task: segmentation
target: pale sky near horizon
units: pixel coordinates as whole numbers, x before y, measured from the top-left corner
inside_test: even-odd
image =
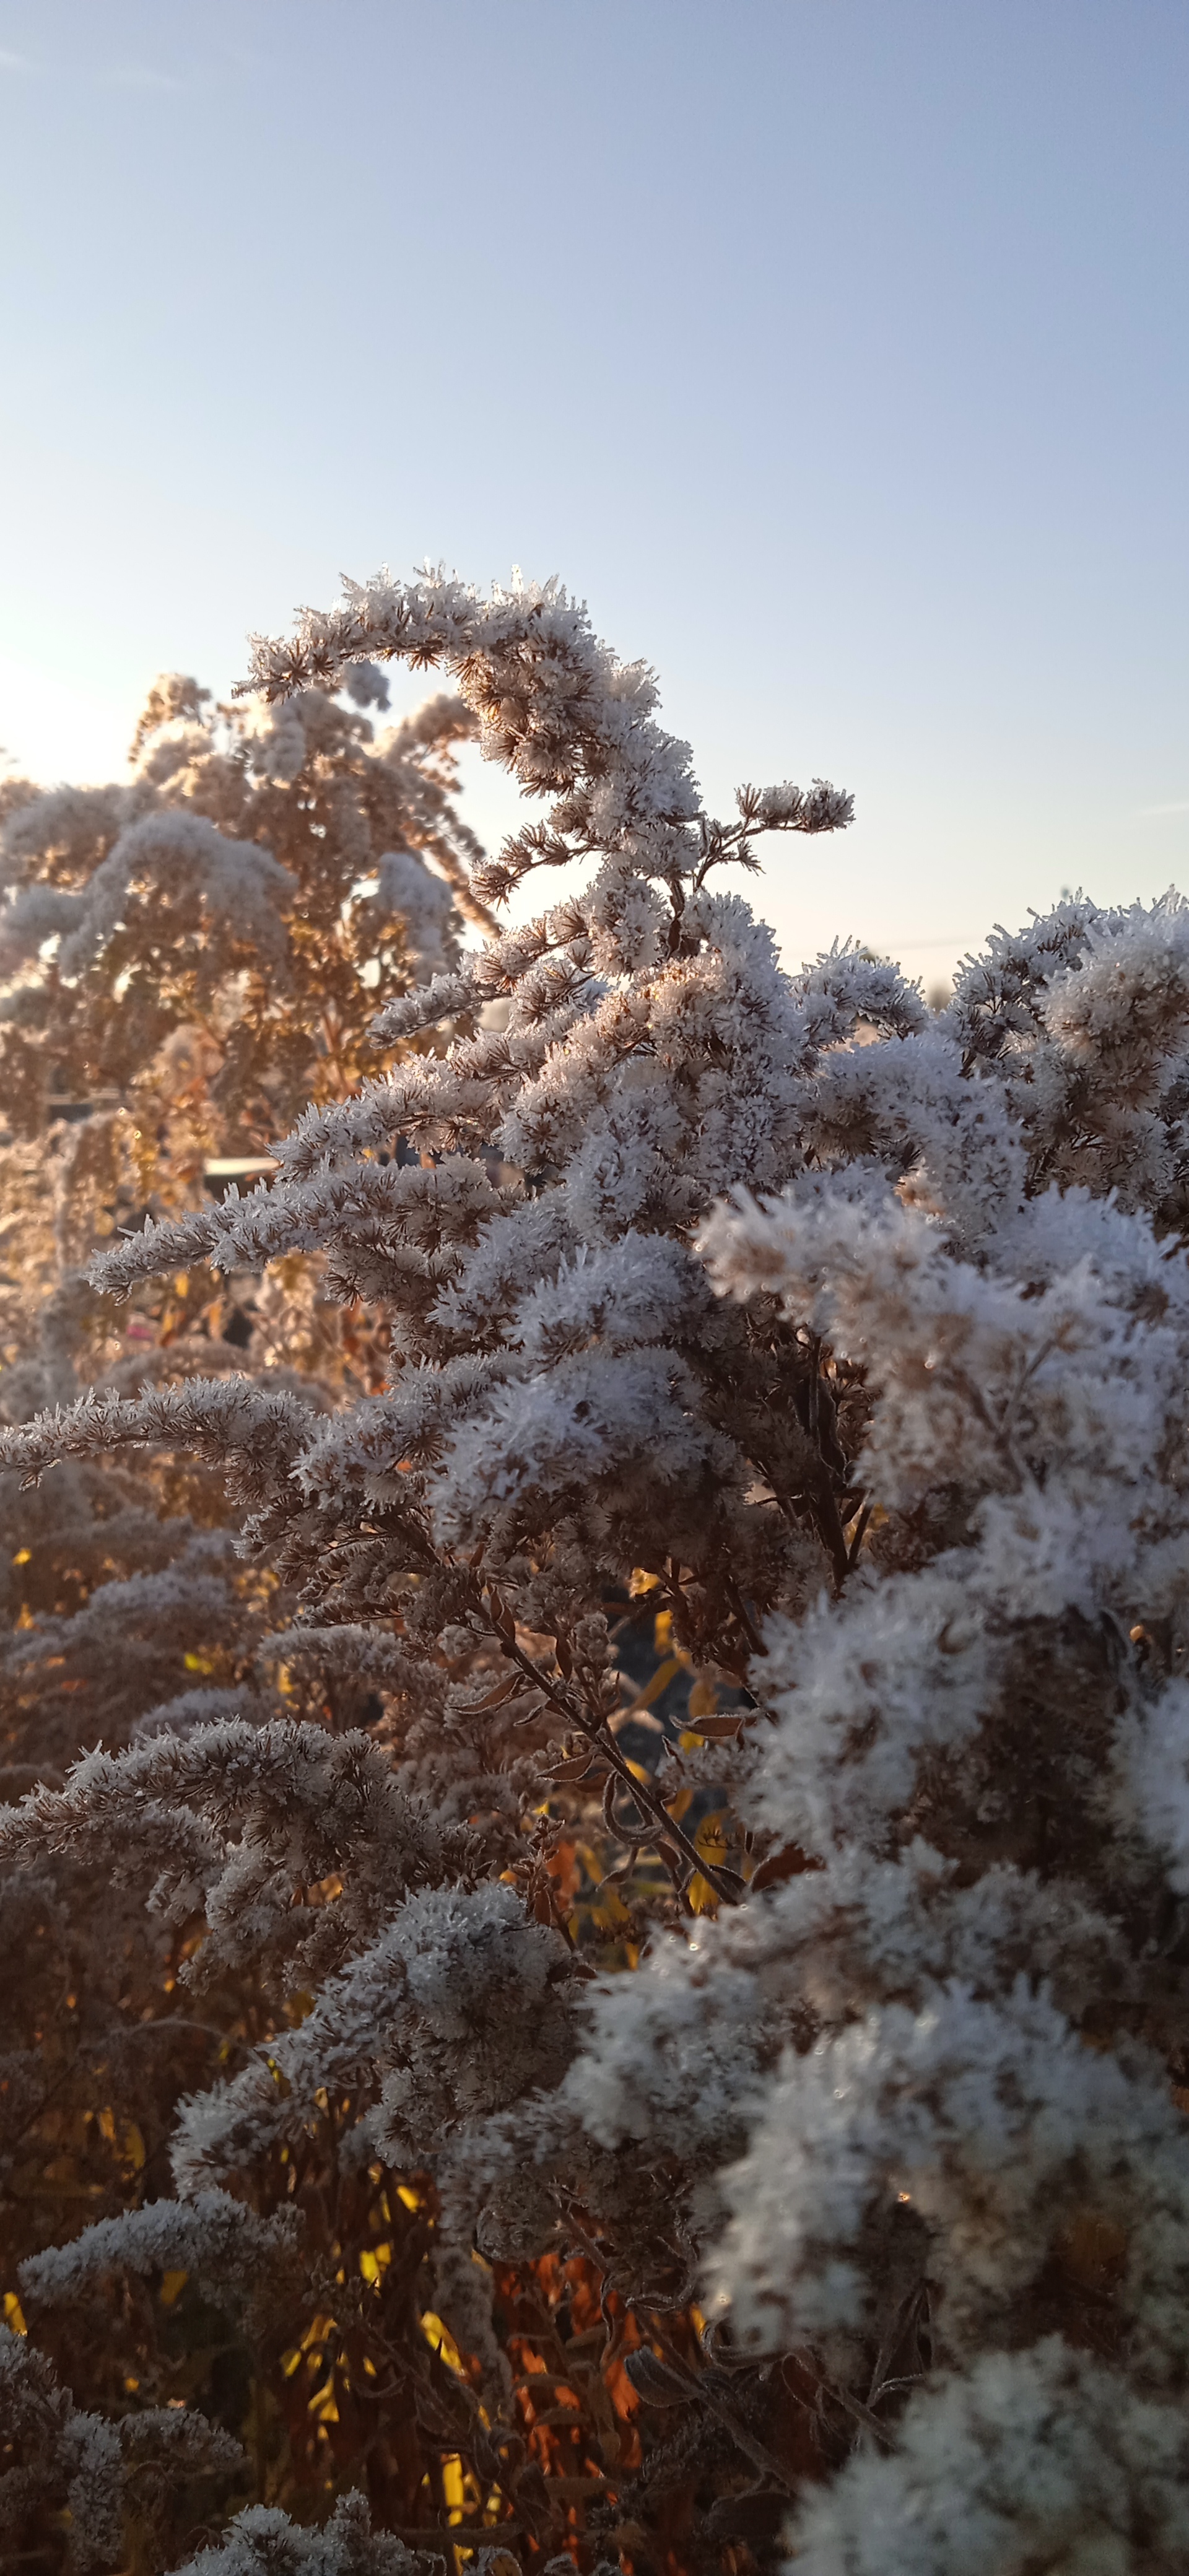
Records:
[[[224,690],[244,670],[247,631],[284,629],[297,602],[331,603],[339,578],[439,557],[472,580],[559,573],[621,655],[649,659],[712,806],[724,811],[736,781],[826,775],[856,791],[855,828],[830,842],[777,841],[752,895],[795,964],[837,934],[864,937],[934,984],[997,918],[1012,926],[1077,883],[1110,902],[1189,883],[1189,11],[1184,0],[429,0],[0,0],[0,743],[42,778],[117,776],[148,680],[179,667]],[[478,820],[494,837],[512,816],[506,788],[476,781]]]

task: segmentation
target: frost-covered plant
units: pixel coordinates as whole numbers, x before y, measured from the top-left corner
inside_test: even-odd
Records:
[[[488,750],[549,805],[477,878],[495,904],[537,868],[584,860],[587,883],[380,1012],[378,1040],[419,1051],[297,1122],[272,1187],[145,1228],[100,1265],[109,1290],[200,1261],[230,1274],[318,1252],[330,1292],[384,1317],[389,1383],[326,1415],[229,1380],[86,1401],[10,1435],[4,1453],[24,1474],[167,1443],[227,1462],[258,1566],[300,1597],[292,1649],[372,1659],[383,1727],[320,1758],[307,1731],[222,1721],[99,1760],[11,1812],[0,1846],[27,1871],[119,1851],[124,1886],[204,1927],[185,1969],[192,1991],[258,1960],[272,2027],[183,2106],[153,2242],[186,2269],[197,2208],[297,2213],[326,2310],[279,2361],[321,2353],[316,2401],[365,2448],[374,2518],[401,2540],[430,2521],[390,2463],[396,2425],[414,2409],[460,2483],[440,2492],[477,2548],[504,2539],[529,2567],[550,2549],[738,2570],[785,2539],[809,2576],[1035,2576],[1039,2569],[1172,2576],[1189,2544],[1185,2401],[1189,2218],[1184,1900],[1189,1893],[1189,1266],[1189,913],[1177,899],[1108,914],[1079,899],[968,965],[938,1016],[893,968],[848,945],[789,977],[745,905],[711,874],[768,831],[836,828],[849,802],[827,786],[743,792],[732,824],[707,817],[644,670],[619,666],[557,588],[479,595],[431,576],[410,588],[379,581],[256,656],[254,687],[277,702],[393,656],[451,671]],[[644,1732],[629,1642],[642,1603],[696,1674],[683,1725]],[[137,2242],[83,2234],[51,2261],[56,2297],[100,2268],[115,2302],[136,2272]],[[619,1847],[620,1974],[604,1974],[584,1887],[600,1836]],[[31,2322],[50,2333],[43,2274],[26,2267]],[[348,2275],[363,2207],[374,2236]],[[409,2312],[438,2340],[432,2373]]]
[[[128,784],[97,789],[6,786],[0,823],[0,1082],[10,1131],[0,1151],[0,1413],[15,1423],[96,1383],[121,1394],[224,1370],[296,1368],[316,1405],[347,1375],[367,1384],[377,1365],[367,1329],[333,1330],[315,1258],[279,1265],[267,1284],[247,1273],[223,1291],[202,1266],[148,1286],[120,1334],[110,1304],[88,1290],[79,1268],[116,1227],[163,1208],[206,1205],[227,1170],[266,1159],[269,1137],[306,1096],[339,1097],[355,1080],[379,990],[402,991],[456,956],[462,910],[486,918],[466,876],[478,846],[450,802],[454,748],[474,727],[461,700],[443,694],[378,739],[358,707],[388,703],[381,673],[353,671],[349,706],[314,688],[279,711],[212,709],[207,691],[174,674],[155,683],[137,729]],[[153,1705],[181,1690],[206,1638],[228,1624],[227,1547],[201,1525],[227,1518],[220,1480],[179,1462],[147,1498],[144,1474],[70,1470],[46,1516],[7,1479],[0,1505],[5,1612],[20,1641],[4,1675],[8,1767],[25,1757],[12,1738],[13,1706],[35,1696],[36,1764],[41,1775],[83,1740],[117,1740]],[[43,1676],[53,1668],[58,1711],[48,1719]]]
[[[477,846],[451,802],[454,749],[472,727],[458,698],[440,696],[377,740],[360,714],[316,690],[285,712],[214,710],[194,683],[167,678],[150,693],[126,786],[42,792],[16,781],[0,795],[0,1061],[7,1135],[0,1143],[0,1420],[15,1425],[87,1388],[146,1396],[245,1372],[305,1423],[378,1373],[374,1320],[326,1305],[317,1253],[226,1283],[200,1268],[148,1286],[120,1318],[79,1271],[96,1244],[149,1210],[196,1206],[224,1184],[220,1164],[261,1163],[273,1126],[310,1092],[329,1098],[351,1084],[379,992],[405,989],[455,957],[464,914],[484,918],[465,878]],[[290,1607],[271,1573],[246,1566],[234,1550],[241,1509],[218,1461],[207,1468],[178,1448],[131,1461],[78,1456],[40,1494],[0,1474],[0,1801],[60,1780],[82,1753],[223,1720],[347,1730],[379,1713],[371,1641],[327,1659],[311,1634],[289,1667],[271,1635]],[[176,1975],[193,1929],[183,1909],[146,1915],[142,1889],[95,1836],[88,1854],[5,1873],[0,1912],[11,1967],[0,2008],[0,2287],[16,2299],[16,2267],[89,2215],[102,2220],[165,2185],[177,2097],[268,2023],[250,1953],[196,2009]],[[380,674],[351,675],[357,704],[387,702]],[[63,2368],[75,2386],[91,2383],[68,2339]]]
[[[208,1121],[236,1130],[245,1149],[262,1146],[306,1096],[335,1097],[356,1078],[377,996],[450,964],[456,956],[460,915],[488,920],[468,881],[479,846],[451,803],[455,747],[474,727],[456,695],[440,696],[378,737],[358,706],[388,704],[382,675],[353,673],[353,708],[314,687],[279,709],[214,707],[196,681],[170,674],[155,683],[137,728],[127,784],[39,791],[24,781],[6,786],[0,866],[1,1059],[6,1117],[19,1138],[40,1133],[57,1105],[103,1098],[128,1110],[149,1152],[164,1124],[174,1188],[185,1183]]]
[[[128,2497],[131,2489],[136,2499],[131,2519],[133,2543],[145,2564],[171,2542],[175,2501],[205,2475],[226,2473],[240,2464],[239,2444],[191,2409],[143,2408],[116,2421],[77,2409],[46,2358],[6,2325],[0,2323],[0,2537],[7,2565],[48,2564],[59,2554],[56,2543],[65,2529],[68,2566],[80,2576],[118,2564],[129,2532]]]
[[[312,688],[279,711],[211,709],[208,692],[176,674],[155,683],[138,726],[127,785],[38,791],[24,781],[5,787],[0,830],[0,1082],[9,1134],[0,1143],[0,1416],[14,1424],[97,1383],[121,1393],[227,1369],[295,1367],[307,1380],[371,1382],[377,1357],[352,1316],[335,1332],[314,1257],[220,1286],[200,1264],[146,1289],[121,1334],[79,1273],[97,1243],[152,1210],[206,1205],[223,1169],[266,1160],[269,1138],[305,1097],[336,1098],[356,1080],[378,991],[402,991],[456,956],[462,909],[486,917],[466,878],[478,846],[450,802],[454,748],[474,727],[458,697],[443,694],[378,739],[358,709]],[[18,1711],[34,1702],[35,1761],[41,1775],[82,1741],[119,1738],[155,1703],[177,1694],[211,1634],[228,1628],[227,1549],[201,1525],[226,1518],[220,1482],[179,1464],[145,1495],[145,1477],[72,1469],[45,1515],[6,1479],[0,1500],[4,1609],[19,1641],[0,1678],[8,1768],[25,1761]],[[388,702],[380,672],[351,674],[358,706]],[[47,1722],[44,1675],[52,1667],[57,1708]],[[225,1657],[218,1681],[242,1679]]]

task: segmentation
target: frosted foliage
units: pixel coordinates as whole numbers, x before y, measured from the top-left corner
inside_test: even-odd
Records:
[[[49,1852],[78,1868],[147,1881],[153,1910],[183,1922],[198,1902],[205,1910],[210,1933],[191,1974],[200,1979],[271,1950],[292,1960],[295,1980],[310,1967],[309,1950],[335,1952],[373,1927],[408,1888],[446,1877],[469,1855],[468,1837],[433,1811],[366,1735],[280,1720],[257,1725],[242,1718],[146,1730],[146,1739],[121,1757],[96,1750],[75,1767],[63,1791],[39,1790],[0,1818],[0,1851],[17,1864]],[[295,1905],[295,1892],[332,1875],[349,1857],[352,1882],[334,1913]]]
[[[128,1118],[121,1162],[75,1261],[127,1213],[194,1203],[204,1154],[264,1152],[307,1098],[336,1098],[377,1061],[368,1031],[378,1004],[457,964],[464,917],[485,926],[491,917],[469,881],[481,848],[454,805],[455,747],[475,726],[459,698],[442,694],[386,733],[318,688],[279,706],[215,707],[193,680],[166,674],[149,692],[125,785],[23,792],[0,817],[0,1055],[6,1116],[16,1139],[67,1152],[71,1138],[55,1132],[60,1104],[120,1106]],[[383,677],[376,671],[355,706],[385,704]],[[17,1176],[0,1170],[0,1222]]]
[[[275,1585],[290,1621],[245,1662],[246,1705],[215,1680],[146,1699],[133,1740],[37,1784],[0,1827],[22,1885],[53,1869],[83,1904],[101,1869],[131,1922],[191,1929],[176,1986],[197,1997],[255,1971],[266,2000],[233,2057],[193,2078],[171,2121],[174,2194],[27,2265],[31,2309],[135,2264],[158,2231],[293,2218],[348,2361],[370,2312],[325,2211],[398,2171],[385,2226],[425,2226],[406,2276],[469,2361],[417,2403],[520,2546],[545,2547],[541,2479],[524,2457],[505,2266],[558,2256],[598,2278],[608,2391],[621,2364],[637,2400],[630,2460],[607,2410],[572,2480],[549,2547],[616,2548],[641,2567],[789,2547],[809,2576],[1170,2576],[1189,2550],[1184,2394],[1189,2366],[1189,1683],[1189,916],[1179,897],[1107,913],[1079,895],[965,963],[945,1010],[852,941],[791,974],[721,866],[755,869],[763,836],[844,826],[850,799],[824,782],[743,790],[729,822],[703,810],[687,749],[663,730],[652,673],[617,661],[557,584],[480,594],[431,571],[411,585],[380,578],[256,653],[242,769],[280,796],[344,716],[334,692],[376,706],[389,660],[440,669],[458,688],[377,756],[406,768],[466,726],[539,807],[472,882],[481,907],[559,866],[577,888],[461,953],[435,887],[417,909],[405,826],[361,852],[352,901],[402,905],[419,969],[376,992],[379,1065],[340,1097],[323,1085],[278,1145],[275,1179],[198,1208],[163,1204],[94,1263],[96,1290],[128,1298],[196,1262],[230,1281],[317,1260],[326,1297],[383,1325],[384,1368],[324,1395],[261,1371],[144,1378],[74,1402],[64,1377],[12,1420],[1,1454],[27,1482],[183,1454],[227,1475],[242,1522],[235,1565],[187,1557],[184,1580]],[[194,2568],[392,2566],[349,2498],[320,2534],[249,2509]],[[80,898],[81,846],[118,871],[125,812],[62,801],[48,891]],[[194,767],[202,703],[167,695],[139,754],[153,796]],[[291,2249],[244,2231],[236,2295],[283,2274]],[[19,1677],[63,1646],[50,1624],[15,1638]],[[644,1621],[664,1677],[628,1669]],[[38,892],[45,940],[82,932]],[[348,1683],[369,1714],[342,1727],[331,1694]]]
[[[113,2422],[76,2407],[47,2360],[22,2337],[0,2323],[0,2542],[16,2553],[31,2511],[41,2508],[65,2520],[69,2536],[67,2562],[73,2576],[114,2568],[123,2557],[124,2508],[134,2480],[139,2479],[143,2497],[146,2469],[175,2484],[196,2471],[228,2472],[241,2465],[240,2445],[199,2414],[151,2407]]]
[[[188,2560],[177,2576],[431,2576],[445,2564],[441,2559],[410,2551],[398,2539],[371,2530],[366,2500],[355,2491],[340,2499],[324,2529],[302,2529],[280,2510],[254,2506],[237,2516],[223,2541]]]
[[[174,2200],[151,2203],[111,2220],[98,2222],[73,2240],[23,2264],[20,2284],[33,2309],[72,2303],[93,2278],[118,2267],[141,2275],[175,2267],[193,2272],[211,2295],[243,2293],[267,2272],[275,2279],[293,2260],[299,2229],[296,2213],[283,2209],[264,2221],[228,2195],[208,2189],[184,2204]]]
[[[637,2141],[658,2152],[678,2124],[701,2159],[721,2158],[741,2136],[757,2081],[763,2017],[755,1982],[743,1965],[705,1984],[705,1942],[693,1938],[687,1947],[666,1944],[657,1954],[654,1976],[634,1979],[623,1995],[606,1986],[593,1992],[589,2009],[589,2042],[568,2073],[563,2089],[564,2101],[599,2145],[616,2150]]]
[[[416,961],[418,979],[427,983],[436,972],[447,972],[457,948],[456,923],[450,889],[443,880],[432,875],[413,851],[402,850],[382,853],[375,864],[376,890],[373,900],[378,917],[397,916],[403,921],[407,943]]]
[[[138,914],[158,956],[181,938],[191,940],[202,964],[196,992],[207,1001],[247,949],[261,952],[272,972],[284,975],[285,943],[278,905],[296,896],[295,880],[263,851],[224,839],[207,819],[192,813],[173,812],[132,821],[79,894],[57,893],[58,919],[45,919],[43,888],[12,900],[4,923],[14,958],[57,930],[59,972],[68,983],[96,969],[118,931],[133,937]]]
[[[377,1942],[326,1983],[313,2010],[297,2031],[274,2040],[229,2084],[196,2098],[183,2112],[174,2153],[175,2173],[188,2191],[212,2173],[230,2178],[275,2140],[297,2136],[315,2109],[320,2088],[356,2081],[359,2066],[375,2065],[379,2091],[367,2130],[398,2163],[424,2164],[440,2153],[452,2133],[556,2080],[570,2053],[565,1989],[571,1979],[566,1947],[557,1931],[528,1921],[513,1890],[496,1885],[470,1892],[447,1888],[409,1899]]]
[[[1122,2376],[1052,2338],[1025,2355],[996,2354],[977,2363],[966,2382],[951,2378],[909,2405],[894,2458],[871,2453],[850,2465],[829,2493],[805,2504],[796,2522],[796,2566],[808,2576],[896,2576],[910,2566],[916,2576],[1024,2576],[1040,2565],[1057,2576],[1172,2576],[1189,2548],[1184,2410],[1138,2397]]]

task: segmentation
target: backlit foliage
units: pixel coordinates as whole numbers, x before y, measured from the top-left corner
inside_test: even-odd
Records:
[[[258,1188],[151,1218],[92,1265],[94,1293],[139,1300],[172,1276],[262,1281],[313,1260],[322,1298],[373,1322],[374,1373],[219,1367],[50,1403],[3,1444],[30,1511],[78,1471],[130,1479],[162,1456],[225,1477],[239,1532],[234,1582],[259,1621],[241,1669],[32,1789],[0,1822],[16,1901],[52,1907],[83,1962],[119,1959],[127,2063],[168,2020],[195,2059],[149,2125],[106,2111],[126,2180],[120,2208],[85,2205],[13,2265],[20,2316],[3,2365],[35,2430],[14,2437],[11,2491],[48,2569],[60,2511],[77,2564],[112,2565],[114,2513],[143,2564],[379,2570],[431,2549],[483,2566],[746,2570],[785,2550],[808,2576],[1173,2576],[1189,2555],[1185,1902],[1189,1886],[1189,1697],[1182,1671],[1189,1578],[1189,915],[1178,899],[1109,914],[1078,898],[968,964],[938,1015],[892,966],[849,944],[791,976],[720,867],[755,867],[760,836],[839,829],[850,801],[827,784],[743,790],[730,824],[708,816],[644,668],[619,665],[557,586],[480,595],[433,575],[371,585],[254,657],[256,699],[284,712],[393,657],[451,673],[483,747],[548,807],[470,877],[473,902],[499,906],[535,872],[565,865],[579,888],[377,1001],[381,1070],[309,1101]],[[186,2524],[128,2453],[171,2410],[192,2422]]]

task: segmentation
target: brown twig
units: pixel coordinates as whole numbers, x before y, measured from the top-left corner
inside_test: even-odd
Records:
[[[544,1696],[569,1727],[582,1734],[604,1758],[637,1804],[660,1828],[666,1839],[678,1847],[692,1870],[701,1874],[723,1902],[733,1906],[741,1901],[740,1893],[701,1853],[679,1823],[671,1817],[660,1794],[649,1781],[640,1781],[616,1742],[602,1714],[595,1721],[551,1676],[542,1672],[516,1640],[509,1614],[497,1597],[489,1593],[489,1612],[503,1653]]]

